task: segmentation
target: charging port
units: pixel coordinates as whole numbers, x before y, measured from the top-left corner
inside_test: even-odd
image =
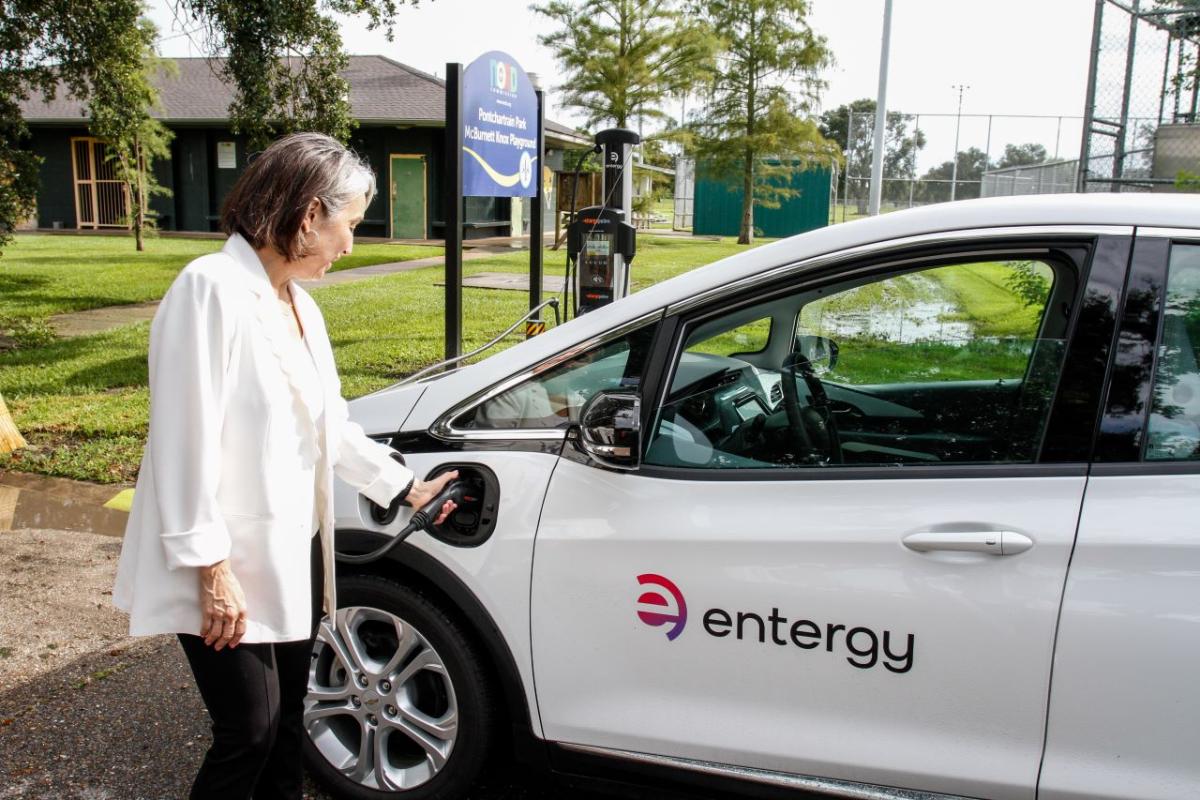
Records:
[[[499,498],[499,482],[494,472],[486,466],[475,463],[446,463],[438,466],[425,477],[426,482],[448,471],[458,470],[459,474],[457,482],[464,485],[463,500],[443,524],[429,530],[430,535],[447,544],[458,547],[475,547],[486,541],[495,530]],[[398,514],[400,506],[399,501],[395,501],[387,508],[368,501],[371,520],[382,527],[392,523]]]

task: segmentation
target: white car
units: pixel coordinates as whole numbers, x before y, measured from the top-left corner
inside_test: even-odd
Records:
[[[420,531],[376,564],[340,567],[340,639],[325,626],[314,653],[306,715],[308,766],[338,797],[459,798],[491,753],[533,762],[558,771],[688,786],[702,794],[802,790],[854,798],[1175,798],[1200,796],[1200,266],[1200,201],[1197,197],[1129,194],[1008,198],[945,204],[827,228],[748,251],[651,287],[464,369],[371,394],[352,403],[352,415],[371,434],[392,444],[421,475],[457,467],[472,490],[439,539]],[[388,541],[412,511],[379,509],[343,484],[337,497],[338,549],[363,553]]]

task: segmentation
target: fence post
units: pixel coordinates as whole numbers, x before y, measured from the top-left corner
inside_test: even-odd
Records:
[[[909,176],[910,190],[908,207],[912,208],[914,204],[914,196],[916,180],[915,169],[916,147],[914,146],[910,152]],[[920,131],[920,115],[915,115],[914,131],[913,136],[915,140]]]
[[[1095,97],[1102,25],[1106,0],[1096,0],[1094,15],[1093,32],[1084,113],[1083,132],[1080,153],[1080,164],[1078,176],[1078,188],[1080,192],[1086,191],[1090,169],[1090,145],[1095,109]]]
[[[854,112],[848,109],[847,138],[847,144],[846,148],[847,158],[847,168],[844,173],[843,180],[843,188],[842,221],[846,222],[846,210],[850,197],[850,179],[852,168],[852,154]]]
[[[985,148],[985,154],[984,171],[987,171],[990,160],[990,142],[992,133],[993,119],[994,119],[993,115],[989,114]]]
[[[1125,72],[1120,117],[1120,121],[1114,154],[1113,179],[1122,179],[1126,152],[1126,141],[1128,134],[1128,120],[1134,61],[1136,49],[1137,27],[1140,20],[1139,12],[1140,0],[1133,0],[1127,45]],[[1121,192],[1121,184],[1114,184],[1109,187]]]

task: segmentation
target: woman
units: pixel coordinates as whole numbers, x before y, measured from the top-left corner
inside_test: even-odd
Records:
[[[150,430],[118,569],[113,602],[130,614],[131,635],[177,633],[213,722],[213,741],[193,785],[192,798],[300,798],[303,702],[316,619],[333,609],[333,474],[384,506],[401,494],[415,507],[432,500],[456,472],[423,482],[349,421],[323,319],[315,303],[294,281],[321,278],[334,260],[351,252],[353,233],[375,193],[374,173],[356,156],[329,137],[305,132],[280,139],[251,162],[226,198],[220,223],[229,237],[221,251],[195,260],[181,272],[164,298],[152,324],[150,342]],[[447,502],[437,522],[454,509]]]

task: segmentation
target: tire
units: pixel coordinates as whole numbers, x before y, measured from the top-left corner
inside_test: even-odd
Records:
[[[304,762],[314,778],[335,797],[357,800],[453,800],[464,797],[488,757],[497,724],[496,697],[482,656],[460,624],[422,593],[381,576],[349,574],[338,581],[338,641],[332,645],[332,625],[323,619],[314,645],[305,710]]]

